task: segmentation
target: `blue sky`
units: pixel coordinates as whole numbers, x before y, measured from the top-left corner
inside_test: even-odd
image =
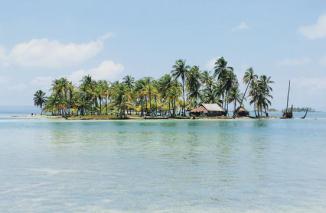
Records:
[[[32,96],[35,90],[40,89],[48,90],[48,86],[53,78],[65,76],[77,83],[77,79],[84,74],[90,74],[96,77],[114,81],[129,73],[137,78],[148,76],[157,77],[170,71],[175,59],[186,59],[189,65],[199,65],[202,70],[210,70],[212,61],[218,57],[224,56],[234,68],[240,79],[248,67],[252,66],[257,73],[270,75],[275,82],[273,107],[281,109],[285,106],[287,81],[291,79],[293,86],[291,101],[296,106],[310,106],[322,110],[326,110],[326,15],[326,2],[321,0],[301,1],[190,1],[173,0],[157,1],[95,1],[29,1],[1,1],[0,14],[0,105],[33,105]]]

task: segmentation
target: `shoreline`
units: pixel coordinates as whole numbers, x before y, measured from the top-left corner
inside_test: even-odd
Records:
[[[39,115],[29,116],[12,116],[7,118],[14,119],[18,119],[41,120],[51,120],[74,121],[159,121],[163,120],[168,121],[183,121],[185,120],[190,121],[188,120],[195,121],[246,121],[253,120],[251,121],[260,120],[275,120],[280,119],[281,121],[281,118],[273,116],[267,118],[265,117],[260,118],[246,117],[240,117],[236,118],[228,117],[222,116],[224,117],[199,117],[193,118],[189,117],[165,118],[143,117],[133,116],[125,118],[120,118],[109,116],[103,115],[99,116],[95,115],[89,116],[73,116],[66,118],[59,116]]]

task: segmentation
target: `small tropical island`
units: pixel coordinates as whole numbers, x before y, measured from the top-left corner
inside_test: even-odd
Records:
[[[111,119],[165,119],[210,118],[237,118],[241,117],[260,118],[267,118],[272,98],[272,89],[271,85],[274,83],[269,76],[263,75],[258,76],[252,68],[248,68],[240,81],[234,71],[233,67],[229,66],[227,61],[222,57],[216,60],[213,71],[202,71],[197,65],[191,66],[187,65],[185,60],[178,59],[173,66],[170,74],[166,74],[157,79],[150,77],[145,77],[137,80],[133,77],[129,75],[125,76],[121,81],[109,82],[105,80],[95,80],[89,75],[84,76],[81,80],[79,85],[75,85],[65,77],[53,80],[50,91],[50,95],[47,96],[45,92],[41,90],[37,90],[34,95],[34,104],[42,110],[41,115],[71,119],[83,120],[94,119],[102,120]],[[248,101],[253,108],[253,115],[249,115],[248,110],[244,108],[244,101]],[[245,91],[241,92],[239,87],[241,83],[245,84]]]

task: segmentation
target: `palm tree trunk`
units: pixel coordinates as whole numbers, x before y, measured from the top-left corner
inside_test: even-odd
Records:
[[[102,113],[102,98],[99,98],[100,112],[99,114],[101,115]]]
[[[240,108],[242,106],[245,96],[251,82],[251,79],[248,83],[242,98],[240,104]]]
[[[143,117],[144,113],[143,100],[143,98],[141,98],[141,117]]]
[[[234,100],[234,115],[236,112],[236,106],[237,102],[238,101]]]
[[[183,107],[182,116],[185,116],[185,81],[183,77],[182,81],[183,87]]]
[[[151,116],[152,112],[152,105],[151,100],[152,102],[151,98],[152,100],[151,95],[151,91],[149,91],[149,112]]]
[[[106,115],[108,115],[108,96],[106,96]]]

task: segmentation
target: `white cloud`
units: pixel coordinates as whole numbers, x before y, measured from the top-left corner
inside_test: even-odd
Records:
[[[16,44],[8,53],[8,55],[5,55],[3,50],[0,49],[0,60],[2,51],[2,58],[6,59],[7,63],[23,67],[50,68],[58,68],[70,66],[79,64],[95,56],[102,50],[104,45],[104,41],[109,38],[112,34],[107,34],[103,36],[96,40],[84,43],[65,43],[55,40],[50,40],[45,38],[41,39],[32,39],[32,40]]]
[[[249,25],[245,22],[243,21],[241,22],[236,26],[232,28],[232,31],[238,31],[245,30],[249,29]]]
[[[299,28],[299,32],[303,34],[306,38],[311,39],[316,39],[325,38],[326,36],[326,14],[319,16],[319,17],[316,23],[311,25],[302,26]]]
[[[97,67],[89,69],[81,69],[74,72],[66,76],[68,79],[75,83],[79,83],[82,78],[86,75],[90,75],[93,79],[98,80],[116,80],[123,76],[122,75],[124,68],[125,67],[121,64],[115,63],[114,62],[110,60],[106,60],[101,63]],[[33,87],[48,88],[50,87],[52,83],[55,78],[62,77],[60,76],[55,77],[49,76],[38,76],[34,78],[29,82]],[[0,83],[2,80],[1,75],[0,77]]]
[[[312,60],[310,58],[306,57],[302,58],[296,58],[288,59],[284,59],[278,62],[277,61],[277,65],[282,66],[300,66],[308,64],[312,62]]]
[[[83,76],[88,75],[92,76],[95,80],[115,80],[121,77],[122,71],[124,70],[124,66],[122,64],[118,64],[110,60],[105,60],[107,61],[104,61],[98,66],[97,67],[85,70],[81,69],[74,72],[68,76],[68,80],[69,79],[74,82],[79,82],[82,78]]]

